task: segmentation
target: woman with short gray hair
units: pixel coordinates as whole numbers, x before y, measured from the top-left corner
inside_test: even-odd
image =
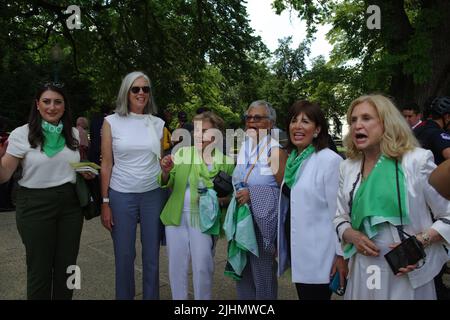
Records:
[[[114,246],[116,273],[116,299],[133,299],[135,295],[134,270],[136,229],[139,221],[141,227],[142,258],[143,272],[143,299],[159,299],[159,268],[160,214],[165,202],[166,194],[158,185],[157,178],[160,172],[159,160],[162,153],[164,121],[153,115],[157,111],[153,98],[150,79],[143,72],[131,72],[123,80],[118,95],[116,113],[105,118],[102,130],[101,152],[102,156],[101,169],[101,177],[103,202],[101,218],[103,226],[111,232]]]
[[[236,279],[237,295],[238,300],[250,300],[277,299],[277,263],[275,259],[275,252],[277,221],[278,213],[279,187],[283,179],[287,155],[278,142],[269,134],[275,125],[276,113],[269,103],[263,100],[259,100],[251,103],[245,114],[245,121],[246,137],[239,152],[237,159],[237,164],[232,176],[233,184],[236,189],[235,195],[236,207],[246,205],[250,208],[253,221],[255,238],[257,245],[258,256],[248,252],[246,266],[226,270],[226,274]]]

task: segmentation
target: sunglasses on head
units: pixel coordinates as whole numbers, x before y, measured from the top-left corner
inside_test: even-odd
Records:
[[[140,86],[134,86],[130,88],[130,91],[134,94],[138,94],[140,92],[141,88],[144,93],[149,93],[150,91],[150,87],[148,86],[138,87]]]
[[[42,85],[46,88],[51,87],[59,88],[60,89],[64,88],[64,83],[58,82],[47,82]]]

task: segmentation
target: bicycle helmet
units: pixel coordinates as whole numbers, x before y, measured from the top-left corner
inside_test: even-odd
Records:
[[[448,114],[450,113],[450,97],[444,96],[443,97],[439,97],[435,98],[431,104],[431,108],[430,108],[432,113],[443,116],[443,115]]]

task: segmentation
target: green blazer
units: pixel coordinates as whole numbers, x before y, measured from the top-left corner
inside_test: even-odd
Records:
[[[175,226],[179,226],[180,224],[186,189],[187,183],[191,174],[197,175],[196,182],[198,178],[198,173],[200,166],[206,166],[200,158],[200,164],[192,164],[194,158],[199,159],[195,150],[194,147],[184,147],[177,151],[174,157],[175,167],[170,171],[169,178],[166,184],[162,184],[162,172],[157,179],[162,188],[169,188],[173,190],[161,214],[160,219],[164,225]],[[213,184],[212,181],[219,171],[223,171],[230,175],[232,175],[235,166],[233,159],[223,154],[215,148],[213,158],[213,167],[211,171],[206,171],[209,178],[205,181],[207,188],[212,188]],[[225,208],[222,208],[222,215],[225,210]]]

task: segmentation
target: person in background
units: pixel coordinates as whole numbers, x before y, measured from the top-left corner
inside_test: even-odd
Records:
[[[347,151],[347,159],[341,163],[337,210],[337,214],[334,220],[335,229],[343,246],[344,257],[349,259],[349,273],[345,299],[378,299],[382,300],[403,299],[407,300],[426,299],[436,299],[436,293],[433,279],[448,259],[447,254],[442,244],[450,242],[450,202],[442,197],[428,182],[431,172],[436,168],[431,152],[418,147],[418,143],[407,123],[391,100],[381,95],[366,95],[358,98],[351,103],[347,113],[347,120],[350,130],[344,140]],[[422,266],[410,265],[400,269],[397,275],[392,271],[384,256],[404,239],[404,232],[416,236],[425,248],[426,260]],[[366,272],[376,266],[380,269],[379,289],[370,289],[367,285],[372,273]]]
[[[286,129],[289,134],[288,148],[291,152],[286,165],[283,188],[283,192],[289,199],[290,214],[285,217],[279,214],[278,231],[278,248],[280,273],[284,272],[290,262],[292,280],[295,284],[300,300],[330,300],[332,292],[329,288],[330,277],[339,271],[341,287],[344,287],[344,282],[347,275],[347,267],[342,255],[340,244],[334,231],[333,220],[336,214],[336,202],[339,178],[339,173],[338,169],[342,159],[339,155],[328,148],[329,135],[327,122],[319,105],[308,101],[297,101],[291,107],[288,114],[288,121]],[[290,260],[286,265],[282,265],[286,260]]]
[[[100,165],[101,161],[101,129],[103,125],[104,118],[109,115],[111,108],[109,104],[103,104],[100,108],[100,112],[95,114],[91,120],[89,128],[90,145],[88,151],[88,160],[97,164]]]
[[[178,120],[178,127],[176,128],[180,128],[188,130],[190,132],[194,129],[193,125],[190,121],[189,123],[188,120],[187,113],[183,111],[179,111],[177,116]]]
[[[444,197],[450,200],[450,160],[446,160],[437,167],[432,173],[429,180],[430,184]]]
[[[0,212],[14,211],[15,208],[12,202],[12,191],[14,183],[14,179],[12,178],[7,181],[3,183],[0,183]],[[6,118],[0,117],[0,147],[6,146],[9,135],[7,131],[7,123]]]
[[[83,222],[83,216],[75,188],[76,174],[70,163],[80,161],[78,129],[72,127],[71,110],[65,93],[59,84],[48,83],[38,89],[30,111],[28,123],[12,131],[7,144],[0,145],[0,183],[9,180],[20,163],[23,169],[22,177],[18,182],[20,186],[17,197],[16,219],[18,231],[25,246],[27,270],[27,299],[72,299],[73,290],[68,288],[67,282],[70,275],[67,271],[69,266],[76,265]],[[95,178],[91,173],[82,173],[83,177],[87,179]]]
[[[224,121],[212,112],[205,112],[194,117],[194,123],[201,123],[201,128],[196,128],[194,133],[199,142],[196,146],[180,148],[174,156],[170,155],[165,156],[161,162],[162,172],[160,178],[161,186],[172,189],[171,195],[161,214],[161,219],[165,227],[169,265],[169,277],[173,300],[188,299],[188,283],[189,261],[191,259],[194,293],[194,299],[199,300],[212,300],[213,273],[214,269],[214,254],[216,235],[212,236],[211,233],[202,232],[200,228],[200,215],[198,186],[201,180],[205,187],[213,188],[212,180],[221,170],[231,176],[234,168],[233,159],[226,156],[216,147],[210,153],[208,148],[213,142],[221,144],[209,129],[224,130]],[[223,209],[229,201],[229,197],[217,199]],[[221,220],[220,216],[216,218],[217,232],[220,230]],[[187,159],[189,163],[179,161],[175,159]]]
[[[167,112],[163,112],[159,114],[159,117],[164,121],[163,142],[163,148],[164,156],[171,153],[171,148],[172,150],[173,144],[170,129],[169,127],[170,123],[170,115],[167,119],[168,114]]]
[[[134,265],[136,254],[135,243],[137,226],[139,221],[142,249],[142,277],[143,299],[159,299],[159,252],[161,237],[160,214],[167,196],[165,191],[160,188],[157,181],[160,170],[159,160],[162,152],[164,121],[153,115],[157,112],[149,77],[141,72],[131,72],[124,77],[118,94],[115,114],[106,117],[102,128],[101,155],[101,190],[103,198],[101,217],[103,226],[111,232],[114,247],[116,275],[116,299],[135,299],[135,286]]]
[[[239,189],[235,194],[236,200],[240,205],[249,204],[253,218],[256,239],[258,247],[259,257],[247,252],[247,264],[242,272],[241,279],[236,281],[237,299],[243,300],[277,299],[278,293],[276,251],[276,236],[278,212],[279,188],[283,179],[287,155],[278,142],[272,138],[270,133],[276,121],[276,112],[268,102],[261,100],[251,102],[244,116],[245,121],[246,137],[240,149],[237,159],[237,164],[232,176],[233,184],[238,185],[246,184],[246,188]]]
[[[402,109],[402,113],[404,117],[413,131],[416,127],[420,125],[422,121],[422,114],[420,110],[420,107],[415,103],[410,103],[405,105]]]
[[[78,117],[76,123],[76,127],[79,132],[80,142],[80,147],[79,145],[80,153],[80,158],[82,161],[88,159],[89,139],[87,133],[88,125],[89,127],[87,118],[83,117]]]
[[[431,150],[434,156],[435,163],[438,165],[447,159],[450,159],[450,134],[446,131],[450,123],[450,97],[438,97],[433,100],[429,109],[430,117],[415,129],[415,134],[422,147],[426,149]]]
[[[427,120],[422,122],[414,129],[414,133],[418,139],[422,147],[429,150],[433,153],[435,163],[439,165],[450,158],[450,134],[447,130],[450,123],[450,97],[444,97],[435,97],[427,109],[429,116]],[[443,277],[445,270],[445,266],[435,278],[435,284],[437,292],[437,296],[438,300],[450,300],[450,289],[445,286],[443,282]]]

